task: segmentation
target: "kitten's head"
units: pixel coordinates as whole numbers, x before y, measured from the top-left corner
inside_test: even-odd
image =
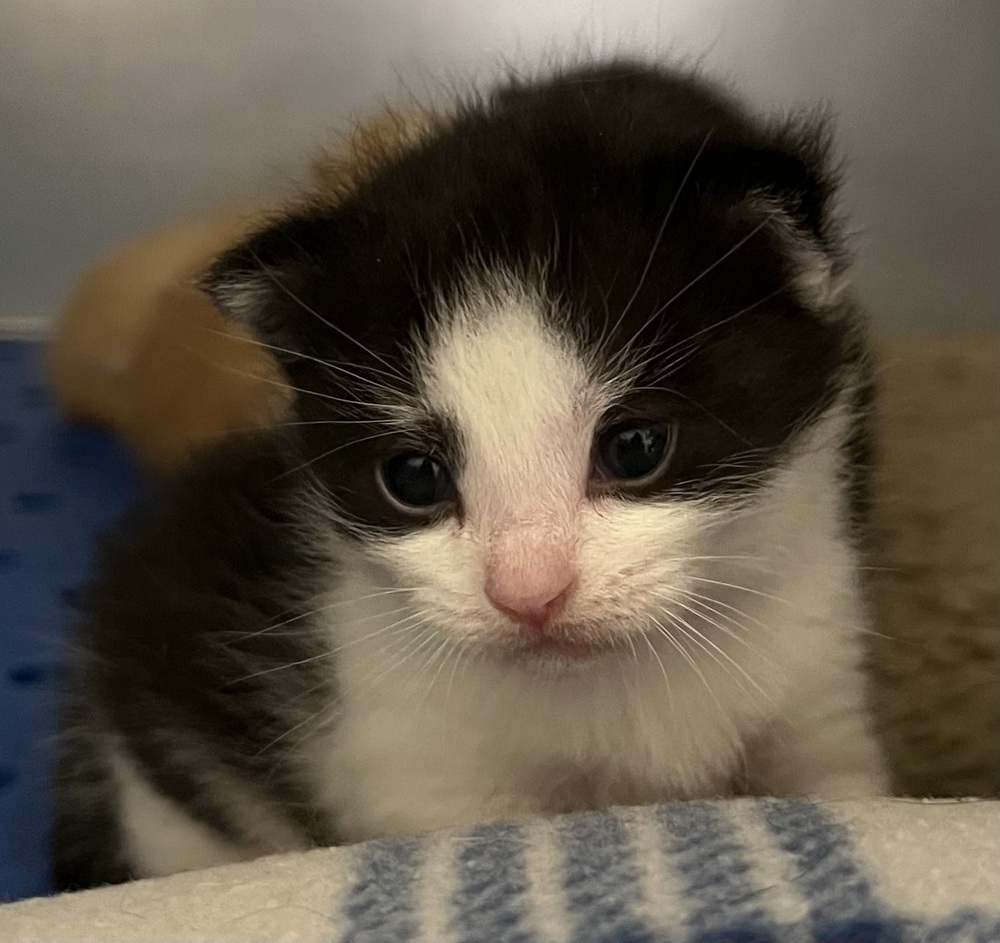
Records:
[[[408,590],[439,631],[487,650],[539,659],[589,654],[648,630],[677,594],[691,593],[699,559],[741,551],[733,513],[753,505],[805,426],[833,402],[850,348],[851,329],[834,299],[838,252],[828,218],[830,190],[820,133],[801,124],[759,125],[717,91],[689,77],[638,67],[613,66],[505,88],[485,101],[465,106],[435,134],[386,162],[338,205],[313,205],[290,213],[220,259],[206,285],[224,312],[250,326],[275,351],[295,389],[306,479],[322,484],[338,539],[353,542],[378,576]]]

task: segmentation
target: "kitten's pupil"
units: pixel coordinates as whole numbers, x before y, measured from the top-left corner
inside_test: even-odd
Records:
[[[447,500],[453,496],[454,488],[450,474],[445,466],[428,454],[416,453],[403,453],[390,459],[383,465],[382,476],[386,489],[401,504],[412,507],[429,507]]]
[[[671,427],[665,424],[631,424],[615,426],[603,433],[598,440],[598,457],[600,469],[606,477],[624,481],[640,479],[649,476],[661,465],[667,456],[671,442]]]

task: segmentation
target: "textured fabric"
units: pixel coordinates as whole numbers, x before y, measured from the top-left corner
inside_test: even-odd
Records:
[[[445,832],[419,839],[388,841],[272,858],[124,886],[0,906],[0,943],[58,940],[311,940],[345,943],[747,943],[989,943],[1000,940],[1000,802],[921,803],[902,799],[818,804],[809,801],[769,799],[679,803]]]
[[[57,420],[42,380],[40,344],[0,339],[0,902],[49,891],[47,783],[58,685],[60,650],[81,583],[86,577],[92,540],[125,508],[133,493],[134,479],[130,461],[112,437],[95,430],[68,427]]]
[[[896,790],[907,795],[1000,796],[1000,462],[1000,345],[996,336],[953,338],[895,339],[880,350],[873,586],[878,636],[872,636],[875,716],[895,774]]]

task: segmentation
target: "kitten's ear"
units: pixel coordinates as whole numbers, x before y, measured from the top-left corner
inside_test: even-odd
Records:
[[[822,242],[826,242],[829,236],[831,206],[839,181],[830,159],[832,137],[828,121],[822,115],[814,114],[792,119],[776,127],[760,142],[727,146],[723,143],[710,158],[710,163],[715,162],[720,175],[727,175],[745,189],[762,195],[778,204],[799,227]]]
[[[201,288],[228,319],[245,327],[259,339],[274,346],[298,350],[312,326],[309,321],[313,316],[300,293],[310,271],[315,271],[329,254],[332,228],[328,212],[308,210],[276,217],[218,258],[199,280]]]
[[[726,187],[748,196],[755,195],[771,201],[785,213],[797,228],[823,243],[830,239],[831,206],[838,183],[838,176],[830,163],[831,137],[828,123],[823,115],[812,114],[793,118],[753,137],[729,138],[711,133],[692,148],[691,155],[685,159],[691,171],[687,187],[696,192],[701,189]]]

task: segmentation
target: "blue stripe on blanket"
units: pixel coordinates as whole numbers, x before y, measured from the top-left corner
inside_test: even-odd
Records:
[[[808,903],[815,943],[898,943],[903,935],[900,919],[888,912],[878,899],[866,874],[862,869],[846,829],[816,804],[804,799],[763,799],[760,804],[760,810],[779,847],[791,857],[798,869],[795,882]]]
[[[459,870],[459,888],[453,900],[454,920],[460,940],[470,943],[530,943],[532,936],[525,923],[529,915],[528,898],[528,879],[524,850],[525,835],[522,826],[503,824],[474,828],[457,841],[457,866]]]
[[[664,852],[684,881],[684,895],[689,907],[690,940],[694,943],[773,943],[783,939],[761,902],[761,889],[753,879],[750,851],[740,843],[724,806],[709,802],[689,802],[658,806],[655,817],[664,829],[663,842]]]
[[[344,910],[349,926],[343,938],[344,943],[407,943],[419,937],[416,917],[415,887],[425,847],[420,838],[399,841],[377,841],[361,846],[354,879]]]
[[[691,940],[697,943],[775,943],[781,938],[760,899],[761,889],[755,882],[747,849],[740,843],[724,806],[710,802],[685,802],[659,806],[656,811],[657,820],[665,827],[664,851],[684,880],[685,897],[689,900]]]
[[[570,938],[576,943],[596,943],[600,941],[619,943],[652,943],[655,939],[635,911],[639,901],[638,870],[630,840],[621,821],[614,813],[589,813],[564,818],[558,821],[558,831],[565,855],[563,881],[574,929]]]

